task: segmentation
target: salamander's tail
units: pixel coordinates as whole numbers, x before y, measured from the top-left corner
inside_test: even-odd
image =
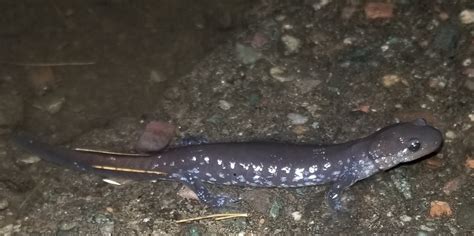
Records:
[[[35,140],[27,135],[21,134],[15,134],[11,139],[12,142],[21,148],[29,152],[38,156],[42,159],[56,164],[67,168],[84,171],[90,170],[92,165],[94,164],[93,161],[95,155],[88,154],[70,150],[60,147],[53,146],[39,141]]]
[[[42,159],[67,168],[82,171],[88,171],[107,176],[115,176],[142,179],[156,179],[167,175],[167,173],[153,169],[153,160],[155,159],[148,156],[123,156],[104,153],[85,152],[81,152],[60,147],[53,146],[33,139],[27,135],[17,134],[11,138],[13,143],[31,153],[37,155]]]

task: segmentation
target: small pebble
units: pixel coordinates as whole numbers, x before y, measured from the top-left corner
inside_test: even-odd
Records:
[[[474,10],[463,10],[459,15],[459,17],[460,21],[464,24],[469,24],[474,23]]]
[[[429,82],[429,86],[432,88],[445,88],[447,83],[447,81],[445,77],[441,76],[438,76],[434,78],[430,78]]]
[[[183,185],[179,191],[178,190],[177,195],[185,199],[194,200],[199,201],[199,199],[195,192],[193,191],[189,188],[184,185]]]
[[[467,69],[463,70],[463,74],[465,75],[469,78],[474,78],[474,68],[465,68]]]
[[[420,230],[421,230],[425,231],[430,232],[434,231],[434,229],[424,225],[422,225],[420,226]]]
[[[235,48],[237,55],[238,59],[244,64],[249,65],[249,64],[253,64],[261,58],[261,54],[253,48],[237,43]]]
[[[229,110],[233,105],[230,103],[224,100],[219,100],[219,106],[218,104],[219,108],[221,108],[223,110]]]
[[[296,221],[300,221],[302,217],[302,216],[301,212],[297,211],[293,212],[291,214],[295,222]]]
[[[301,47],[301,40],[293,36],[289,35],[283,35],[281,38],[282,41],[285,46],[285,55],[288,55],[293,54],[298,52]]]
[[[386,75],[382,77],[382,82],[385,88],[386,87],[390,87],[400,82],[401,80],[401,78],[399,76],[395,75]]]
[[[69,231],[73,229],[78,226],[78,223],[73,221],[64,221],[60,222],[59,226],[59,230],[64,231]]]
[[[455,132],[451,130],[447,130],[445,134],[445,137],[448,139],[455,139],[457,136]]]
[[[468,79],[464,82],[466,83],[464,84],[467,89],[471,91],[474,91],[474,80],[472,79]]]
[[[400,215],[400,220],[402,220],[404,222],[408,222],[412,220],[412,217],[411,217],[407,215],[402,215],[401,217]]]
[[[296,126],[292,128],[292,132],[298,135],[302,135],[310,130],[306,127],[302,125],[296,125]]]
[[[277,200],[275,200],[272,204],[271,208],[270,209],[270,216],[274,219],[278,218],[283,207],[281,203]]]
[[[312,5],[313,9],[316,11],[320,10],[322,8],[327,5],[332,1],[330,0],[322,0],[318,1]]]
[[[287,116],[287,117],[293,125],[300,125],[305,124],[308,120],[308,118],[307,117],[297,113],[289,113]]]
[[[273,78],[281,82],[286,82],[291,81],[294,79],[293,77],[288,75],[281,67],[272,67],[270,70],[270,74],[272,77]]]
[[[469,58],[465,59],[462,63],[462,65],[466,67],[471,65],[472,63],[472,62],[471,58]]]
[[[5,210],[7,207],[8,209],[9,203],[6,199],[1,199],[0,202],[0,211],[3,210]]]

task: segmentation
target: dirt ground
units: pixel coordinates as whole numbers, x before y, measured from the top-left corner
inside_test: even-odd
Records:
[[[248,1],[129,1],[125,0],[51,1],[0,1],[0,46],[0,234],[110,235],[115,234],[134,235],[273,234],[289,232],[296,234],[335,233],[364,234],[377,232],[430,234],[474,232],[474,5],[473,1],[364,1],[360,0]],[[206,137],[210,142],[262,140],[301,143],[337,143],[365,136],[386,125],[423,117],[445,135],[444,147],[437,154],[378,174],[356,184],[345,192],[343,200],[350,210],[349,216],[342,218],[333,215],[324,198],[327,186],[286,189],[264,189],[212,186],[211,191],[241,197],[241,201],[232,208],[214,210],[178,194],[183,185],[175,182],[146,182],[125,181],[119,186],[105,183],[100,176],[68,170],[45,162],[14,147],[8,140],[12,133],[25,131],[50,144],[120,151],[132,151],[146,123],[153,120],[166,121],[177,127],[175,142],[190,136]],[[204,220],[181,224],[176,220],[227,212],[248,213],[248,217],[217,221]]]

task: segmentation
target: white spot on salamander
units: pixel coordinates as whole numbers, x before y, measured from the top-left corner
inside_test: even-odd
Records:
[[[175,166],[175,162],[173,161],[168,165],[172,167],[173,166]]]
[[[209,173],[204,174],[209,177],[212,177],[212,175],[213,174]]]
[[[235,162],[230,162],[230,168],[233,169],[235,168]]]
[[[311,180],[316,179],[316,175],[313,174],[313,175],[308,176],[307,179]]]
[[[260,165],[256,165],[252,164],[252,166],[254,170],[254,171],[258,172],[263,170],[263,167]]]
[[[287,173],[288,174],[289,174],[291,170],[291,168],[287,166],[284,167],[280,169],[284,171]]]
[[[281,179],[281,182],[286,182],[287,181],[287,177],[281,177],[280,181]]]
[[[274,175],[276,173],[277,167],[275,166],[271,166],[268,168],[268,172]]]
[[[304,168],[296,168],[295,171],[295,177],[293,179],[294,182],[298,181],[304,178],[303,177]]]
[[[194,168],[188,171],[188,172],[196,174],[200,173],[199,172],[199,168],[195,167],[197,168]]]
[[[309,171],[310,173],[314,173],[318,170],[318,166],[317,165],[313,165],[309,167]]]
[[[323,166],[323,170],[326,170],[331,167],[331,163],[330,162],[326,162]]]
[[[195,156],[194,155],[191,159],[192,161],[196,161],[197,160]]]
[[[216,179],[211,177],[210,179],[209,177],[209,181],[214,182],[218,181]]]
[[[248,170],[250,165],[251,164],[239,163],[240,167],[241,166],[246,170]]]
[[[206,164],[209,164],[209,157],[205,156],[207,157],[204,157],[204,162],[205,160]]]
[[[225,174],[221,172],[219,172],[218,175],[220,178],[225,178]]]
[[[239,175],[238,177],[237,175],[237,180],[239,180],[241,182],[245,182],[246,181],[244,176],[243,175]]]
[[[218,165],[221,165],[222,164],[222,160],[218,159],[217,160]]]
[[[259,175],[255,175],[253,178],[253,180],[257,180],[261,178],[260,177]]]

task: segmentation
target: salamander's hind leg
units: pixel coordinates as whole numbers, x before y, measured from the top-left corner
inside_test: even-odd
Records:
[[[200,200],[204,203],[212,207],[214,207],[218,208],[227,206],[232,203],[237,202],[238,200],[222,194],[216,195],[211,194],[204,184],[201,181],[197,180],[192,183],[192,189],[197,195]]]
[[[221,194],[217,195],[213,195],[203,183],[199,180],[194,178],[188,174],[184,174],[180,179],[182,183],[183,183],[193,191],[195,192],[198,197],[200,201],[211,207],[216,208],[224,207],[230,205],[228,204],[234,203],[238,201],[238,199],[234,199],[228,196],[226,196]]]

